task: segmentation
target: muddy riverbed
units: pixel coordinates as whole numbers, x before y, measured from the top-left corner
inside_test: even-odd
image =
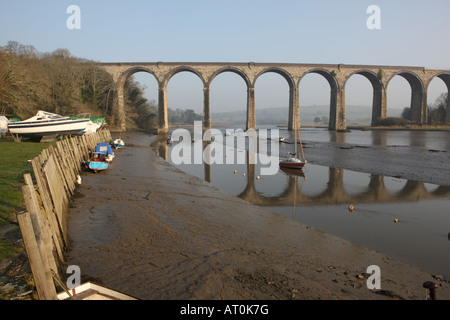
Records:
[[[426,281],[433,281],[439,285],[437,293],[439,299],[450,299],[449,283],[439,275],[433,275],[380,253],[357,245],[268,211],[222,191],[197,178],[182,172],[157,156],[150,146],[155,137],[140,133],[127,132],[123,137],[128,147],[116,151],[116,156],[109,170],[98,174],[86,173],[82,175],[82,183],[70,210],[69,228],[71,247],[68,253],[68,263],[78,265],[84,278],[94,279],[110,287],[143,299],[164,300],[205,299],[217,300],[222,299],[274,299],[278,300],[301,299],[315,300],[322,299],[425,299],[425,290],[421,285]],[[373,173],[396,176],[444,185],[449,183],[450,169],[448,153],[430,151],[419,156],[429,164],[418,168],[417,159],[411,156],[411,147],[392,148],[374,147],[361,147],[345,144],[336,144],[312,143],[306,146],[310,162]],[[381,289],[368,289],[367,284],[367,267],[377,264],[381,271]]]

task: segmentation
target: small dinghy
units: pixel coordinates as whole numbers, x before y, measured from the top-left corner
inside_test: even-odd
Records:
[[[106,159],[106,153],[102,152],[93,152],[90,159],[88,166],[90,170],[95,171],[93,172],[102,171],[108,169],[109,165],[109,163]]]
[[[113,145],[114,148],[117,149],[122,148],[126,145],[125,144],[123,140],[119,138],[119,139],[114,140]]]

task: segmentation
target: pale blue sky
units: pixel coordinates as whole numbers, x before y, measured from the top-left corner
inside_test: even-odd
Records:
[[[10,40],[32,45],[40,52],[49,52],[59,48],[66,48],[76,56],[103,62],[207,61],[228,62],[268,62],[401,65],[423,66],[429,68],[450,69],[450,43],[447,38],[450,27],[450,1],[446,0],[371,0],[312,1],[288,0],[169,1],[54,0],[50,1],[1,0],[0,8],[0,45],[5,45]],[[212,112],[226,109],[241,108],[245,101],[245,84],[235,74],[223,74],[216,79],[212,89]],[[192,74],[183,73],[175,76],[169,84],[169,107],[193,108],[200,112],[202,103],[202,85]],[[257,108],[287,105],[287,84],[279,75],[265,74],[256,86]],[[329,88],[321,76],[309,75],[301,85],[301,105],[329,104]],[[371,104],[371,87],[366,79],[356,76],[347,85],[346,104]],[[394,79],[388,90],[388,108],[402,108],[409,104],[409,88],[404,79]],[[66,27],[67,7],[74,4],[81,8],[81,30],[70,30]],[[381,10],[381,30],[370,30],[365,26],[369,15],[365,12],[369,5],[378,5]],[[139,73],[135,77],[147,86],[149,99],[156,99],[156,84],[150,75]],[[432,101],[446,89],[439,79],[430,88],[429,97]]]

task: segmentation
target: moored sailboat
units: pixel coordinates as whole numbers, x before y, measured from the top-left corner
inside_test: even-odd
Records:
[[[300,126],[297,127],[295,131],[294,146],[294,152],[290,152],[286,158],[280,160],[279,165],[284,168],[294,169],[301,170],[305,165],[307,161],[304,156],[303,148],[300,136]],[[298,153],[297,151],[298,147],[297,136],[299,137],[299,142],[301,150],[301,158],[298,157]]]

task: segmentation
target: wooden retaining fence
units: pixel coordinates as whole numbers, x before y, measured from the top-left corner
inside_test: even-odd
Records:
[[[96,133],[80,136],[69,137],[56,143],[56,147],[51,146],[43,150],[40,155],[30,161],[33,168],[34,178],[29,174],[24,175],[25,184],[21,187],[26,206],[26,212],[17,214],[17,218],[32,271],[39,300],[57,300],[55,281],[60,284],[60,269],[65,263],[64,252],[68,247],[69,243],[68,232],[68,216],[69,202],[75,191],[77,184],[77,179],[81,172],[81,162],[89,160],[89,152],[94,150],[98,142],[112,142],[110,131],[105,129]]]

